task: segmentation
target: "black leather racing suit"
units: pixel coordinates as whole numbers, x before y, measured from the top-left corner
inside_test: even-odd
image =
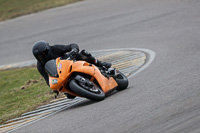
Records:
[[[48,54],[42,62],[37,61],[37,68],[40,73],[44,78],[48,86],[49,86],[49,77],[45,70],[44,65],[45,67],[45,63],[49,61],[49,60],[56,59],[56,58],[64,56],[65,53],[68,52],[69,52],[74,48],[78,49],[79,52],[79,46],[77,44],[61,45],[57,44],[53,46],[50,46]],[[79,53],[78,54],[76,58],[78,60],[84,60],[88,62],[93,64],[97,63],[97,60],[90,54],[89,53],[85,54],[83,53],[86,53],[82,51]]]

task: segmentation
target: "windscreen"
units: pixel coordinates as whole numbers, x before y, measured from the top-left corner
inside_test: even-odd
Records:
[[[48,61],[45,65],[45,70],[48,74],[50,76],[54,77],[58,77],[58,74],[56,64],[56,60],[52,60]]]

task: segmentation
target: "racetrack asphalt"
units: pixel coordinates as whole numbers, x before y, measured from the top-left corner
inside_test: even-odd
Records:
[[[143,48],[152,50],[156,53],[156,57],[152,64],[144,70],[130,78],[130,84],[128,89],[114,94],[99,102],[94,102],[86,100],[72,107],[62,111],[54,115],[36,122],[14,131],[16,133],[46,133],[44,132],[53,133],[59,132],[66,133],[70,132],[75,133],[79,132],[82,133],[144,133],[199,133],[200,131],[200,69],[199,61],[200,51],[200,0],[86,0],[81,2],[28,15],[4,22],[0,22],[0,65],[2,65],[24,61],[32,60],[31,48],[34,42],[41,39],[48,41],[52,44],[57,43],[78,43],[81,49],[85,48],[90,51],[104,49],[127,48]]]

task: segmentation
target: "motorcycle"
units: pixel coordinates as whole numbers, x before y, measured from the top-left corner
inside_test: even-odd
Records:
[[[57,57],[59,58],[48,61],[45,65],[45,69],[49,76],[49,80],[50,88],[55,91],[66,93],[67,93],[73,96],[84,97],[91,100],[96,101],[100,101],[104,99],[106,95],[116,90],[119,91],[126,89],[128,86],[128,80],[126,76],[118,70],[114,68],[108,68],[108,69],[104,67],[103,68],[95,66],[94,64],[89,63],[85,61],[76,61],[75,57],[77,56],[74,54],[70,54],[69,53],[68,58]]]

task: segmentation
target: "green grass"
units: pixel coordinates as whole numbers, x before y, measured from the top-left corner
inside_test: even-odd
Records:
[[[40,75],[36,68],[32,67],[30,68],[14,69],[12,70],[0,71],[0,122],[1,124],[7,120],[18,116],[25,112],[29,111],[34,109],[43,103],[49,101],[49,99],[52,99],[54,95],[51,90],[46,84],[44,80]]]
[[[79,1],[82,1],[80,0],[0,0],[0,21],[9,19],[17,17],[23,15],[31,13],[40,11],[46,9],[63,5]]]

